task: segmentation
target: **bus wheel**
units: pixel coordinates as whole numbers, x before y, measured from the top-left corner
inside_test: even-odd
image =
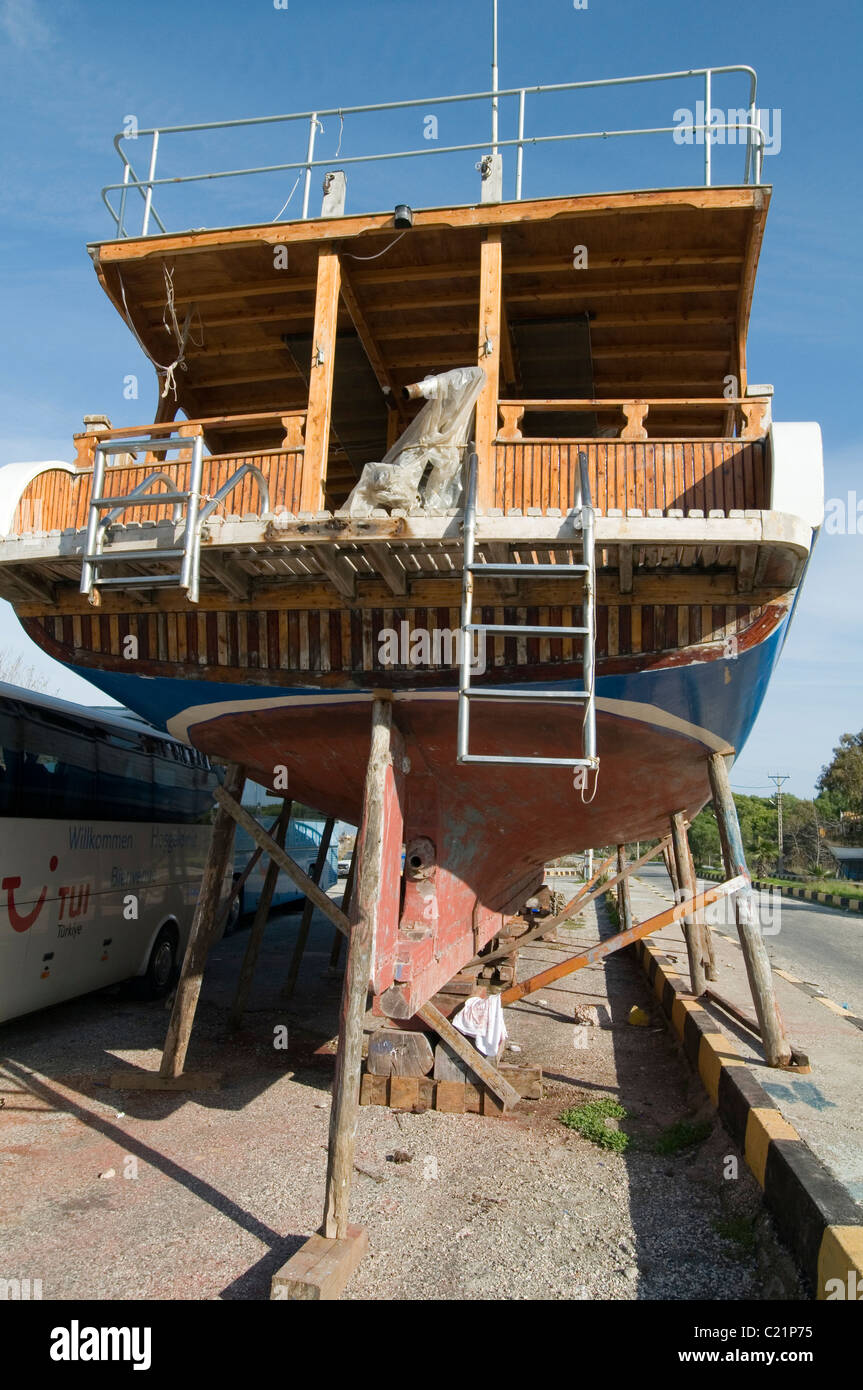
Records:
[[[166,925],[159,932],[153,946],[144,976],[140,980],[142,998],[157,999],[166,996],[171,986],[175,973],[178,940],[176,930]]]

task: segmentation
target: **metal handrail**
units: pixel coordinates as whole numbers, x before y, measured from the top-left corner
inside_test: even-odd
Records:
[[[522,198],[524,149],[528,145],[673,133],[682,129],[705,134],[704,184],[711,186],[711,150],[714,132],[746,130],[745,184],[760,183],[765,140],[756,105],[758,76],[749,65],[729,65],[628,77],[522,87],[402,101],[215,122],[137,129],[134,134],[120,131],[114,138],[114,146],[124,165],[122,182],[106,184],[101,191],[102,200],[113,218],[119,237],[129,236],[124,225],[128,188],[136,188],[145,200],[140,236],[148,235],[151,216],[163,233],[166,229],[153,206],[153,189],[158,187],[305,169],[302,219],[308,219],[312,170],[333,167],[334,158],[315,159],[315,141],[322,117],[340,117],[437,106],[462,102],[491,101],[494,115],[491,140],[445,146],[431,145],[421,149],[339,157],[340,166],[435,155],[516,148],[516,201]],[[529,136],[525,134],[526,96],[626,86],[703,77],[705,97],[705,121],[684,125]],[[298,121],[309,123],[307,151],[304,160],[170,177],[156,177],[156,166],[161,136],[287,123]],[[715,76],[740,73],[749,76],[748,119],[744,122],[711,122],[712,81]],[[497,129],[497,111],[500,98],[518,97],[518,134],[512,139],[499,139]],[[119,142],[152,136],[147,176],[140,179]],[[120,209],[115,210],[107,194],[121,191]]]

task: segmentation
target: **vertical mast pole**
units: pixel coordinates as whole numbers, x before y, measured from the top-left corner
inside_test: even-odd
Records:
[[[497,94],[499,89],[498,74],[498,0],[493,0],[493,47],[492,70],[492,88],[494,95],[492,101],[492,155],[497,157],[498,149],[498,99]]]

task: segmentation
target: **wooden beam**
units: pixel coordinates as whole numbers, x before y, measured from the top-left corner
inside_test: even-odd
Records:
[[[392,553],[383,545],[371,545],[366,548],[366,553],[372,564],[383,578],[393,594],[397,596],[405,596],[408,592],[408,575],[404,567],[398,564]]]
[[[617,846],[617,867],[620,878],[617,890],[617,894],[619,925],[622,930],[628,930],[633,924],[629,886],[629,878],[625,875],[626,863],[626,848],[623,843]]]
[[[328,1238],[345,1239],[348,1229],[348,1208],[359,1103],[364,1018],[370,982],[382,899],[398,898],[401,869],[395,838],[387,832],[398,782],[392,781],[397,767],[399,779],[404,753],[402,738],[393,723],[392,700],[374,699],[372,706],[371,748],[365,783],[363,809],[358,841],[357,890],[340,1008],[339,1037],[333,1085],[324,1217],[321,1234]]]
[[[250,991],[261,944],[269,916],[280,870],[279,865],[271,859],[267,867],[262,888],[240,971],[235,997],[229,1017],[229,1025],[233,1030],[240,1026]],[[273,830],[274,839],[280,846],[284,846],[292,812],[292,801],[285,799]]]
[[[487,382],[476,404],[475,438],[478,461],[477,505],[481,512],[494,505],[494,465],[492,445],[497,432],[499,384],[503,319],[502,304],[502,240],[500,231],[489,231],[482,244],[480,259],[480,280],[477,334],[477,363],[485,371]]]
[[[695,896],[696,885],[692,875],[684,817],[680,811],[671,816],[673,854],[680,896],[687,900]],[[703,938],[697,921],[694,916],[687,914],[682,918],[682,923],[688,958],[692,993],[696,997],[700,997],[706,989],[706,981]]]
[[[539,989],[544,988],[567,975],[586,967],[644,937],[673,924],[687,913],[702,909],[719,898],[738,891],[746,882],[742,875],[709,889],[625,930],[603,940],[592,947],[537,974],[504,991],[501,997],[504,1005],[512,1003]]]
[[[225,787],[218,787],[215,793],[216,800],[268,855],[278,863],[307,898],[311,898],[315,905],[347,936],[349,929],[348,918],[272,837],[245,809]]]
[[[166,1037],[160,1069],[160,1077],[178,1078],[183,1071],[208,954],[213,942],[218,909],[234,839],[235,821],[233,813],[221,803],[214,823],[208,856],[194,914]],[[227,770],[224,787],[218,787],[215,794],[218,801],[223,794],[231,802],[240,798],[245,784],[245,768],[232,763]]]
[[[319,248],[315,310],[310,369],[309,399],[305,435],[305,450],[301,488],[300,510],[316,512],[323,507],[323,492],[329,455],[336,334],[340,287],[340,264],[338,254],[331,246],[324,244]]]
[[[346,557],[340,554],[334,549],[323,545],[307,547],[309,551],[319,565],[322,571],[342,597],[353,603],[357,595],[357,573],[352,567]]]
[[[294,992],[310,929],[314,906],[313,902],[307,898],[304,905],[302,916],[286,982],[279,997],[286,1000],[291,998]],[[326,820],[311,876],[315,883],[319,885],[330,846],[335,819],[331,817]]]
[[[385,361],[359,302],[353,282],[342,259],[341,263],[341,293],[360,341],[381,389],[392,402],[404,425],[408,424],[409,418],[401,392]]]
[[[236,599],[246,601],[250,597],[251,576],[233,561],[226,556],[213,551],[208,551],[201,554],[201,570],[202,574],[215,580]]]
[[[415,1015],[425,1021],[461,1059],[469,1069],[501,1102],[506,1111],[518,1103],[520,1095],[501,1074],[441,1012],[431,1002],[427,1002]]]
[[[776,1067],[785,1067],[792,1061],[792,1050],[787,1038],[775,995],[770,964],[763,936],[755,917],[750,877],[746,865],[736,808],[731,790],[727,764],[724,756],[717,752],[708,758],[708,769],[726,873],[742,876],[741,890],[735,895],[735,914],[740,942],[755,1006],[768,1065]]]

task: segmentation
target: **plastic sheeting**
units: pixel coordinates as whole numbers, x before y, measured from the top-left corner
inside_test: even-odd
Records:
[[[373,508],[412,510],[418,506],[426,512],[443,512],[458,505],[463,488],[462,457],[469,435],[475,404],[486,382],[485,372],[479,367],[464,367],[426,378],[418,386],[427,403],[381,461],[365,465],[360,480],[348,498],[345,508],[354,516],[368,515]],[[432,469],[423,483],[429,464]]]

